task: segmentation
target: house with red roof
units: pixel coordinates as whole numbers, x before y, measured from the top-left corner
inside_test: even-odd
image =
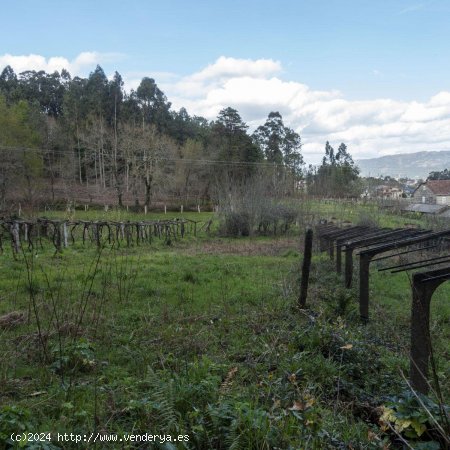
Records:
[[[416,203],[443,205],[450,206],[450,180],[429,180],[425,182],[420,184],[413,193],[413,197]]]

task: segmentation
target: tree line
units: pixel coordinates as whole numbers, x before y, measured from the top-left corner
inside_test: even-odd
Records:
[[[450,171],[449,169],[445,169],[441,171],[434,171],[430,172],[427,178],[427,180],[450,180]]]
[[[43,71],[27,71],[17,74],[8,66],[0,73],[0,146],[2,162],[0,170],[0,205],[5,206],[9,199],[24,198],[33,203],[40,191],[47,202],[61,200],[61,194],[76,197],[77,189],[82,188],[87,192],[113,195],[115,204],[152,205],[155,199],[168,198],[215,202],[239,186],[245,187],[252,178],[265,179],[264,191],[269,195],[290,195],[296,192],[305,177],[313,191],[319,191],[324,183],[322,178],[330,175],[332,167],[341,166],[344,174],[357,173],[350,155],[340,147],[336,157],[327,155],[326,168],[304,170],[300,136],[284,124],[279,112],[271,112],[266,121],[251,134],[237,110],[230,107],[222,109],[215,120],[209,121],[202,117],[189,115],[184,107],[176,112],[153,78],[144,77],[135,91],[125,92],[123,79],[117,71],[109,81],[100,65],[86,78],[72,76],[65,70],[50,74]],[[335,177],[343,188],[348,185]]]

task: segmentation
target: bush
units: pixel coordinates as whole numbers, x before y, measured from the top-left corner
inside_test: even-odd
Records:
[[[59,374],[67,372],[73,373],[78,372],[84,373],[91,371],[95,365],[94,354],[92,345],[87,340],[82,339],[70,344],[61,351],[58,345],[52,351],[54,359],[52,366],[52,369]]]
[[[387,403],[381,407],[380,425],[384,431],[389,432],[394,429],[396,434],[402,434],[417,449],[421,449],[436,450],[442,448],[447,448],[448,440],[448,424],[447,420],[449,409],[447,405],[439,405],[433,402],[430,398],[418,393],[413,393],[410,391],[405,391],[399,396],[389,398]]]
[[[258,225],[258,231],[262,232],[266,234],[271,232],[276,235],[278,230],[283,233],[287,232],[289,228],[294,222],[297,216],[296,211],[290,208],[280,204],[276,204],[274,205],[263,205],[259,214]]]
[[[264,234],[269,234],[286,233],[295,221],[297,217],[297,212],[292,208],[279,204],[262,204],[258,206],[253,205],[251,209],[252,213],[247,212],[247,210],[231,211],[224,212],[224,218],[221,229],[223,235],[236,237],[241,236],[248,236],[256,232]]]
[[[33,430],[33,426],[31,413],[27,410],[15,405],[11,406],[5,405],[0,410],[0,448],[3,448],[2,445],[11,445],[15,445],[10,439],[11,434],[15,433],[18,434],[25,432],[29,432]]]
[[[362,226],[375,227],[379,227],[379,222],[378,218],[374,217],[373,215],[362,212],[363,213],[359,213],[358,222],[357,220],[357,225]]]
[[[230,212],[225,213],[225,219],[223,224],[221,228],[222,234],[225,234],[227,236],[237,237],[242,236],[249,236],[251,232],[251,226],[250,215],[245,212]]]

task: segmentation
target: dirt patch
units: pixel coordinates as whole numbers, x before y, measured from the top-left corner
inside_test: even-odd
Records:
[[[232,242],[228,241],[219,241],[221,240],[200,243],[194,247],[185,250],[189,255],[205,254],[230,254],[248,256],[284,256],[288,251],[301,252],[301,244],[299,239],[289,238],[272,241],[274,240],[268,241],[237,240]]]
[[[1,316],[0,317],[0,329],[9,329],[18,326],[26,321],[26,317],[24,313],[16,311],[13,311],[5,315]]]

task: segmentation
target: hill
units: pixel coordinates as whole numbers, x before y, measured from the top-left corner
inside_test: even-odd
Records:
[[[382,156],[382,157],[366,159],[356,160],[356,164],[359,166],[362,176],[380,176],[378,175],[397,177],[426,178],[431,171],[439,171],[450,167],[450,151],[426,151],[414,153]]]

